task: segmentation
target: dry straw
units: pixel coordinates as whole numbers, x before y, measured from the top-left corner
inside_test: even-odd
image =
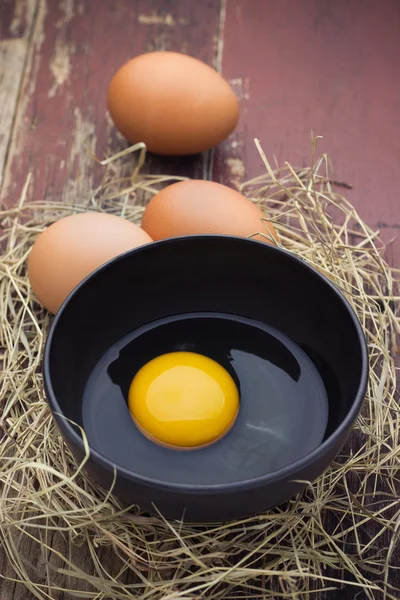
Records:
[[[135,508],[127,510],[110,494],[93,486],[72,458],[56,430],[44,397],[40,362],[50,318],[32,299],[26,275],[26,259],[36,235],[54,220],[78,211],[97,210],[118,214],[139,223],[143,204],[162,186],[175,178],[140,174],[139,168],[130,176],[132,156],[119,155],[103,162],[104,178],[99,188],[81,205],[25,201],[29,178],[18,206],[1,212],[3,254],[0,259],[1,376],[0,451],[0,536],[8,566],[1,576],[2,599],[17,581],[27,586],[20,596],[53,599],[125,600],[132,598],[163,600],[251,598],[304,600],[315,598],[399,599],[400,581],[398,570],[400,522],[399,480],[400,454],[400,408],[396,392],[395,356],[399,322],[394,313],[400,290],[394,273],[385,262],[378,233],[366,225],[350,203],[333,189],[327,156],[313,159],[311,168],[296,169],[288,164],[273,170],[256,141],[267,172],[242,186],[242,192],[263,207],[278,229],[282,245],[330,277],[349,299],[365,330],[370,354],[371,376],[364,408],[349,443],[328,470],[304,492],[285,505],[257,517],[217,526],[194,526],[143,515]],[[140,147],[142,165],[146,148]]]

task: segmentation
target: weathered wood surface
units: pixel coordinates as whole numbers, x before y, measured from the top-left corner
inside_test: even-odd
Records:
[[[0,5],[0,137],[0,190],[6,161],[10,146],[16,109],[25,66],[36,7],[36,0],[21,0],[17,2],[5,0]]]
[[[27,173],[32,172],[32,181],[28,191],[28,198],[63,199],[67,201],[86,194],[91,190],[100,171],[85,148],[89,147],[100,156],[120,149],[127,144],[116,132],[106,112],[106,90],[112,75],[121,64],[131,57],[144,51],[166,48],[188,52],[213,65],[216,54],[219,19],[218,3],[169,2],[165,3],[147,0],[91,1],[54,1],[46,3],[39,0],[35,26],[16,113],[8,163],[4,176],[2,196],[5,203],[14,202],[19,195]],[[184,172],[200,178],[203,174],[203,156],[183,161],[171,160],[161,168]],[[153,158],[153,170],[159,168],[159,160]]]
[[[262,167],[253,139],[258,136],[269,159],[276,155],[280,165],[285,159],[298,166],[310,165],[310,131],[324,137],[318,144],[319,152],[327,152],[332,159],[335,177],[352,185],[354,190],[345,193],[369,224],[380,228],[386,241],[397,238],[388,248],[388,259],[400,267],[400,209],[399,194],[400,122],[400,3],[396,0],[302,0],[227,0],[223,41],[222,70],[225,77],[235,81],[242,98],[241,120],[230,145],[216,151],[214,176],[220,181],[239,175],[249,178],[260,174]]]
[[[331,154],[336,177],[355,186],[349,195],[367,221],[382,228],[387,241],[399,233],[400,213],[398,202],[400,143],[400,3],[396,0],[235,0],[200,2],[155,0],[0,0],[0,175],[3,202],[9,205],[16,202],[29,172],[33,173],[28,197],[71,200],[88,192],[99,176],[98,168],[82,148],[87,144],[100,156],[125,146],[106,115],[105,90],[114,70],[129,57],[151,49],[173,49],[187,52],[221,68],[224,76],[231,81],[241,100],[241,119],[237,131],[218,149],[206,156],[180,160],[152,158],[151,169],[211,178],[231,184],[260,173],[262,168],[252,138],[259,137],[268,156],[302,165],[309,164],[311,130],[324,137],[318,148]],[[32,578],[45,584],[46,562],[37,548],[24,539],[24,553],[31,564]],[[31,600],[34,596],[23,587],[10,581],[0,583],[0,600]],[[400,268],[400,245],[398,240],[388,247],[389,260]],[[5,554],[0,551],[0,573],[11,579],[15,577]],[[330,600],[353,600],[355,593],[352,587],[329,596]],[[80,562],[84,571],[92,562],[80,548],[75,548],[74,562]],[[61,535],[49,541],[60,552],[67,551]],[[112,560],[112,552],[103,548],[98,556],[105,565]],[[52,594],[53,600],[68,600],[70,596]]]

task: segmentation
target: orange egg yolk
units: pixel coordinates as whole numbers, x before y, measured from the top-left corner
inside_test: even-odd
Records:
[[[234,423],[239,407],[239,392],[231,375],[217,362],[205,356],[189,352],[172,352],[158,357],[145,364],[137,373],[131,383],[128,396],[128,405],[133,419],[142,433],[152,440],[165,446],[183,449],[193,449],[211,444],[225,435]]]

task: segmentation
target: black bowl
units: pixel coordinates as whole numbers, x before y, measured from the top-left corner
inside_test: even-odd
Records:
[[[313,361],[323,380],[328,395],[329,415],[325,437],[316,448],[281,468],[271,471],[265,464],[265,472],[249,478],[245,472],[234,481],[206,481],[200,477],[198,482],[169,480],[168,471],[174,450],[162,448],[147,440],[127,468],[92,448],[85,467],[93,479],[108,489],[115,483],[113,490],[117,497],[148,512],[158,510],[166,517],[201,522],[223,521],[252,515],[287,501],[323,472],[343,446],[362,405],[368,379],[368,361],[365,339],[359,322],[347,301],[331,282],[292,254],[264,243],[236,237],[211,235],[176,238],[146,245],[119,256],[91,274],[69,296],[54,319],[46,344],[44,359],[44,379],[47,398],[60,431],[78,461],[86,455],[79,426],[83,426],[82,404],[84,390],[93,368],[108,349],[132,331],[156,320],[177,315],[202,312],[227,313],[256,320],[274,328],[295,341]],[[161,462],[165,475],[161,480],[137,466],[146,459],[146,452],[153,452],[150,460]],[[199,460],[201,451],[179,453],[184,461]],[[192,470],[202,471],[200,460]],[[218,452],[218,441],[212,452]]]

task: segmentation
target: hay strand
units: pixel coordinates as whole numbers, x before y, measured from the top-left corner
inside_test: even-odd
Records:
[[[77,598],[96,600],[181,600],[247,598],[309,600],[324,592],[327,598],[339,598],[347,590],[349,598],[397,600],[400,586],[394,560],[400,548],[400,407],[396,389],[395,360],[400,324],[395,312],[400,293],[395,271],[387,266],[378,232],[371,229],[337,189],[348,189],[348,183],[332,181],[328,156],[316,155],[316,138],[313,138],[311,167],[298,169],[287,163],[273,169],[256,140],[266,173],[242,185],[241,191],[264,209],[279,233],[281,245],[317,268],[337,285],[351,302],[366,332],[372,371],[365,403],[349,444],[320,478],[287,504],[259,516],[228,524],[199,526],[167,521],[160,515],[149,517],[121,505],[111,494],[92,485],[62,442],[45,401],[40,363],[50,318],[33,300],[26,274],[26,257],[38,233],[58,218],[81,211],[93,210],[114,213],[139,223],[145,202],[163,185],[181,178],[141,174],[146,152],[143,144],[101,162],[104,172],[101,184],[89,197],[71,206],[55,202],[26,202],[29,175],[18,205],[0,211],[2,255],[0,259],[0,336],[2,371],[0,375],[0,539],[13,571],[0,575],[7,582],[21,582],[35,598]],[[140,151],[139,161],[132,174],[132,152]]]

